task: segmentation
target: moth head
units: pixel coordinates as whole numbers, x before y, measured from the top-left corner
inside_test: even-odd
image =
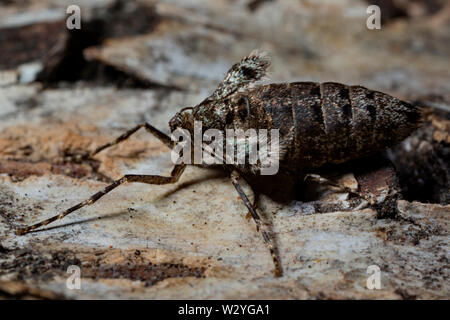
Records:
[[[193,125],[192,107],[186,107],[177,112],[174,117],[173,116],[169,122],[169,125],[172,132],[178,128],[184,128],[189,130]]]

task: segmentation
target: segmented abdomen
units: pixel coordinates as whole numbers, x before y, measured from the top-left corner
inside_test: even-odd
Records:
[[[280,128],[280,138],[289,142],[289,149],[285,156],[289,166],[306,167],[318,167],[326,163],[341,163],[356,158],[364,156],[389,147],[407,137],[417,126],[420,120],[420,110],[413,105],[383,93],[370,90],[360,86],[348,86],[343,84],[328,82],[324,83],[302,82],[272,84],[259,87],[257,95],[260,105],[271,118],[271,128]]]

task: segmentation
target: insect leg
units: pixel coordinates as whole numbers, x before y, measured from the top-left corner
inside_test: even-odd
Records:
[[[186,166],[185,164],[179,164],[174,167],[169,177],[164,176],[148,175],[133,175],[135,174],[126,175],[110,184],[102,190],[98,192],[93,195],[88,199],[64,211],[57,215],[36,224],[17,230],[16,232],[19,236],[25,234],[42,226],[44,226],[56,220],[62,219],[69,214],[87,205],[91,205],[99,199],[120,185],[126,182],[138,182],[143,183],[160,185],[165,184],[176,183],[183,172]]]
[[[253,190],[254,194],[254,200],[252,206],[256,211],[258,208],[258,204],[259,194],[254,191]],[[249,210],[245,217],[246,219],[250,219],[251,215],[251,213]]]
[[[372,202],[372,200],[368,199],[361,193],[356,190],[352,190],[351,188],[341,185],[332,181],[331,180],[317,174],[306,174],[304,180],[310,180],[315,182],[319,184],[331,186],[334,190],[347,193],[358,196],[359,197],[365,200],[369,201],[370,204]]]
[[[274,246],[269,236],[266,225],[262,222],[261,218],[254,208],[251,204],[249,200],[238,181],[240,174],[236,171],[231,172],[231,181],[238,193],[241,198],[248,209],[257,227],[257,229],[261,234],[265,243],[269,249],[271,254],[275,269],[274,270],[274,274],[278,277],[282,275],[281,265],[279,261],[278,257],[275,251]]]
[[[112,146],[117,144],[129,138],[133,134],[141,128],[144,127],[146,131],[153,135],[170,148],[173,148],[173,143],[169,136],[168,136],[151,125],[147,123],[142,123],[124,133],[114,140],[113,141],[99,147],[93,151],[90,155],[91,157],[105,149]]]

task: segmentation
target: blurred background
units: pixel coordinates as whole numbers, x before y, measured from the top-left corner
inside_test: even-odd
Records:
[[[195,105],[211,94],[231,66],[258,47],[271,54],[270,82],[307,81],[331,81],[362,86],[381,91],[422,106],[425,114],[424,126],[385,155],[395,164],[404,203],[403,212],[431,212],[447,224],[450,183],[450,3],[446,0],[149,0],[130,1],[110,0],[0,0],[0,179],[0,236],[0,279],[19,281],[0,285],[0,292],[15,292],[23,279],[35,279],[44,297],[109,297],[284,298],[379,298],[448,297],[444,267],[448,261],[441,249],[448,245],[448,236],[427,244],[419,241],[435,236],[435,228],[395,224],[341,214],[342,225],[326,215],[317,216],[326,228],[315,234],[316,220],[308,227],[307,215],[318,210],[314,205],[297,202],[286,207],[262,206],[268,212],[278,212],[273,224],[280,235],[282,260],[289,272],[285,282],[271,286],[271,262],[260,239],[243,215],[244,210],[227,180],[196,168],[186,170],[186,179],[205,179],[203,183],[183,182],[179,189],[172,186],[153,188],[129,185],[99,205],[78,223],[72,223],[81,216],[67,217],[68,226],[19,239],[9,236],[13,227],[41,220],[98,191],[105,183],[126,173],[160,174],[169,172],[172,167],[168,150],[144,132],[88,161],[74,161],[144,120],[169,133],[168,121],[180,108]],[[79,294],[65,289],[64,280],[48,282],[56,274],[64,274],[66,265],[84,263],[84,275],[92,279],[114,279],[145,280],[145,286],[134,293],[134,284],[109,282],[104,286],[96,284]],[[390,263],[384,270],[398,277],[386,284],[386,291],[368,292],[361,286],[367,265]],[[174,277],[212,277],[219,277],[207,282],[196,282],[202,289],[194,292],[188,280],[171,288],[153,290],[153,284]],[[380,8],[380,28],[371,29],[373,11],[367,11],[372,4]],[[266,283],[230,279],[249,276],[247,272],[267,276]],[[397,270],[412,270],[423,273],[420,283],[412,273],[398,274]],[[397,244],[397,249],[380,244],[381,239]],[[149,267],[140,260],[143,256],[155,264]],[[16,251],[30,245],[34,251]],[[25,286],[24,296],[34,294]],[[136,268],[130,270],[126,264],[131,261]],[[406,252],[415,251],[416,261]],[[94,224],[96,216],[105,218]],[[44,256],[49,249],[51,259]]]

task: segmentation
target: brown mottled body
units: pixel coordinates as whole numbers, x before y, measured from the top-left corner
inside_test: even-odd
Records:
[[[255,86],[242,92],[238,92],[223,100],[215,101],[206,101],[193,109],[194,120],[201,121],[205,130],[209,128],[226,129],[279,129],[281,149],[280,170],[299,173],[305,169],[317,168],[329,163],[336,164],[362,157],[388,148],[407,137],[417,127],[421,117],[420,111],[414,106],[389,95],[359,86],[351,86],[330,82],[323,83],[305,82],[296,82]]]

